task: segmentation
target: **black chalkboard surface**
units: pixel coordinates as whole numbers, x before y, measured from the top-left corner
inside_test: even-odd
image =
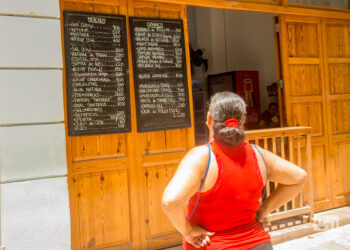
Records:
[[[191,127],[191,122],[189,104],[186,63],[184,41],[183,25],[182,20],[162,19],[130,17],[131,40],[134,69],[135,89],[138,132],[162,130]]]
[[[68,119],[68,132],[70,136],[89,135],[117,133],[124,133],[131,131],[130,114],[129,80],[128,73],[128,62],[126,28],[126,20],[124,16],[64,11],[64,28],[65,50],[66,76]]]

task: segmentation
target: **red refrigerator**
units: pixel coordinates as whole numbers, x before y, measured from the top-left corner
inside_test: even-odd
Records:
[[[247,114],[246,121],[245,125],[246,129],[257,129],[260,119],[260,103],[259,80],[259,75],[258,71],[232,71],[214,75],[208,75],[208,79],[209,93],[210,96],[218,92],[223,91],[231,91],[238,94],[244,99],[247,106]]]

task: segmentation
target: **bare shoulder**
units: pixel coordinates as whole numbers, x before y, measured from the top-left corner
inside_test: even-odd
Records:
[[[187,154],[187,155],[191,155],[195,156],[199,158],[201,158],[205,156],[208,156],[208,147],[205,145],[200,145],[202,146],[197,146],[191,149]]]
[[[188,152],[182,160],[179,167],[186,167],[187,169],[191,169],[197,171],[202,175],[202,172],[205,171],[206,164],[208,159],[209,151],[207,146],[205,145],[200,145],[202,146],[197,146],[188,151]]]
[[[207,146],[205,145],[200,145],[202,146],[197,146],[188,151],[184,158],[183,158],[182,162],[191,163],[192,166],[192,164],[195,166],[199,164],[200,165],[201,165],[200,163],[207,160],[209,151]]]

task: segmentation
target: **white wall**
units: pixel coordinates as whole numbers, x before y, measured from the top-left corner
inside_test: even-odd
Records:
[[[0,136],[1,212],[1,245],[11,250],[50,249],[70,249],[70,222],[67,180],[67,169],[64,121],[62,78],[62,60],[59,0],[0,0]]]
[[[268,97],[266,86],[271,84],[277,80],[273,26],[273,14],[258,13],[205,8],[197,7],[190,7],[194,9],[188,14],[195,15],[196,25],[189,26],[190,39],[196,38],[198,40],[189,42],[198,46],[193,49],[204,48],[204,58],[209,59],[209,67],[207,74],[215,74],[228,71],[241,70],[255,70],[259,71],[261,106],[263,112],[270,102],[279,100],[277,97]],[[200,70],[196,70],[193,75],[193,78],[198,78],[202,75]],[[190,33],[196,33],[195,37]]]

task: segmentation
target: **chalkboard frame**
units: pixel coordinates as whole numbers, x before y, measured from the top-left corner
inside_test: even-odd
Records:
[[[63,10],[63,21],[64,43],[65,58],[66,95],[67,102],[68,136],[87,136],[92,135],[115,134],[121,134],[131,132],[132,128],[131,123],[130,92],[129,66],[128,53],[127,30],[126,21],[126,15],[119,15],[99,13],[86,12],[76,11],[71,11]],[[114,129],[78,131],[73,130],[72,113],[72,97],[71,82],[70,78],[72,74],[70,62],[69,40],[69,35],[65,25],[68,21],[69,15],[94,16],[110,18],[115,18],[121,20],[122,24],[121,25],[121,44],[123,48],[125,55],[123,60],[125,73],[124,77],[125,89],[126,97],[125,95],[126,108],[125,106],[126,116],[126,127],[122,129],[118,128]]]
[[[182,19],[171,19],[159,18],[143,17],[129,16],[129,25],[130,33],[131,47],[133,62],[134,87],[135,89],[135,99],[137,122],[137,132],[148,132],[168,130],[188,128],[192,127],[192,121],[190,109],[189,98],[189,89],[188,82],[187,69],[186,50],[184,36],[184,27]],[[179,124],[164,126],[143,127],[141,122],[140,115],[139,97],[138,84],[137,78],[139,71],[136,62],[135,44],[134,33],[134,21],[149,21],[170,22],[174,22],[180,24],[181,30],[181,35],[182,61],[183,69],[182,69],[184,84],[185,92],[186,114],[187,118],[185,122],[181,124]]]

